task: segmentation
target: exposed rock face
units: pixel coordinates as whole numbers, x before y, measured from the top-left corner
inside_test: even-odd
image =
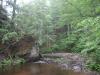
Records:
[[[16,45],[16,50],[15,54],[23,58],[28,62],[32,61],[36,61],[40,59],[41,56],[40,56],[39,52],[35,46],[35,39],[33,37],[29,36],[25,36],[24,38],[20,39],[18,43]]]
[[[35,53],[36,49],[33,49],[32,48],[35,44],[35,39],[33,37],[29,36],[24,36],[24,37],[20,39],[18,43],[16,43],[15,47],[15,51],[17,52],[14,52],[18,55],[24,55],[30,53],[31,53],[32,50],[34,50]]]
[[[0,48],[3,48],[8,50],[3,52],[6,53],[3,55],[8,55],[9,54],[13,56],[19,56],[23,58],[27,61],[34,61],[39,60],[40,56],[41,57],[39,53],[39,52],[35,46],[35,39],[33,37],[29,36],[24,36],[24,37],[19,40],[19,41],[14,44],[9,45],[11,46],[6,46],[2,44],[0,44]],[[8,48],[7,49],[7,47],[8,47]]]
[[[28,62],[40,60],[41,56],[39,53],[38,49],[35,47],[35,41],[37,40],[30,36],[25,36],[24,38],[20,39],[18,43],[17,42],[15,49],[16,47],[15,52],[16,50],[15,55],[17,55],[23,58]]]
[[[39,54],[38,50],[34,47],[33,47],[30,54],[30,57],[35,57],[39,56]]]

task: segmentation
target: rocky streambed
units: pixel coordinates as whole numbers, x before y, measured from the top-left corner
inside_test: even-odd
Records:
[[[85,65],[85,58],[83,58],[80,54],[74,53],[52,53],[48,54],[43,54],[43,59],[40,59],[42,60],[34,63],[44,63],[49,64],[54,63],[52,64],[57,64],[60,68],[68,70],[73,70],[75,72],[84,72],[88,74],[89,75],[100,75],[100,74],[99,74],[96,72],[92,72],[87,69]]]

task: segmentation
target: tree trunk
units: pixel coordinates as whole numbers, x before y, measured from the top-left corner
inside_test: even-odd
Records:
[[[13,5],[12,17],[12,21],[13,21],[16,15],[16,0],[14,0]]]
[[[3,9],[3,0],[1,0],[1,6]]]

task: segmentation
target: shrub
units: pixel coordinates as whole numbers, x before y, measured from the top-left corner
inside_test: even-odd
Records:
[[[94,63],[96,62],[90,62],[92,63],[88,63],[87,66],[90,70],[95,71],[96,71],[100,72],[100,64]]]

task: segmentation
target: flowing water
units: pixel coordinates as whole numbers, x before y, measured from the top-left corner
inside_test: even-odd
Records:
[[[4,71],[0,72],[0,75],[85,75],[87,74],[76,72],[74,72],[70,70],[62,70],[61,68],[54,64],[35,64],[31,63],[33,64],[26,64],[19,67],[17,66],[18,67],[13,67],[8,70],[9,71]]]

